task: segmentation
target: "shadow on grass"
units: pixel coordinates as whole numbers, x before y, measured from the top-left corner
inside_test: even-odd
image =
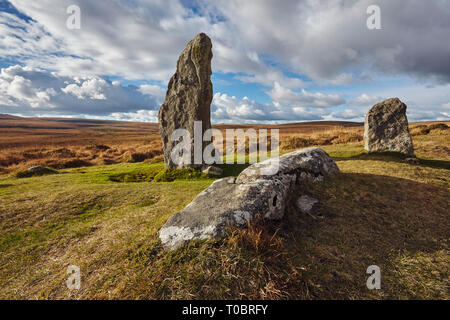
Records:
[[[450,191],[444,188],[404,179],[379,175],[355,173],[344,173],[324,183],[299,186],[298,194],[308,194],[319,200],[321,204],[318,209],[318,218],[301,213],[293,205],[289,208],[281,227],[287,252],[305,266],[306,271],[303,275],[309,282],[309,292],[312,298],[347,299],[354,297],[390,298],[443,299],[446,294],[446,280],[445,272],[448,255],[448,232],[450,225],[448,218]],[[368,265],[378,265],[382,271],[382,291],[376,293],[368,291],[365,285],[368,276],[365,272]]]
[[[280,222],[268,221],[241,229],[232,229],[225,238],[218,240],[196,241],[170,252],[164,251],[159,242],[139,244],[131,255],[138,258],[139,277],[132,280],[128,289],[136,297],[156,299],[181,299],[185,298],[202,299],[401,299],[409,298],[426,299],[443,299],[447,296],[446,273],[448,266],[447,240],[449,227],[448,210],[450,192],[446,189],[405,179],[368,174],[345,173],[318,184],[302,184],[296,195],[307,194],[319,200],[320,219],[300,212],[293,205],[289,205],[286,214]],[[366,271],[371,264],[381,267],[382,290],[368,290],[366,286],[368,275]]]
[[[403,154],[395,152],[381,152],[379,153],[361,153],[353,156],[345,157],[339,157],[333,156],[334,161],[362,160],[373,160],[395,162],[404,163],[406,158]],[[425,159],[418,158],[419,162],[419,165],[435,168],[450,169],[450,161]]]
[[[222,177],[235,176],[237,177],[242,171],[250,165],[249,163],[242,164],[238,164],[237,163],[233,164],[220,164],[214,165],[222,169],[223,171]]]
[[[405,155],[395,152],[391,152],[369,153],[363,152],[358,154],[350,156],[331,156],[336,161],[361,160],[383,161],[392,162],[405,163]],[[232,176],[237,176],[246,168],[251,164],[245,163],[247,164],[226,164],[214,165],[221,168],[224,171],[222,175],[223,177]],[[450,170],[450,161],[440,160],[424,159],[418,158],[419,162],[418,166],[419,165],[434,168],[438,168]]]
[[[440,160],[423,159],[419,159],[421,165],[423,165],[434,168],[440,168],[450,170],[450,161]]]

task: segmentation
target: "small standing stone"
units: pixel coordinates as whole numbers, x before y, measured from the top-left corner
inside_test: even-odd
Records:
[[[414,152],[412,140],[409,131],[406,113],[407,106],[397,98],[392,98],[384,101],[373,106],[369,111],[366,116],[364,127],[364,143],[365,149],[369,152],[377,152],[390,151],[399,152],[409,157],[414,157]]]

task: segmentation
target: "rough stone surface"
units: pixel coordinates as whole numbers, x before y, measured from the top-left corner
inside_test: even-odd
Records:
[[[202,172],[207,174],[211,176],[219,177],[223,174],[223,170],[221,168],[213,166],[206,166],[202,167]]]
[[[167,168],[186,167],[199,167],[194,162],[194,153],[192,148],[190,164],[178,165],[172,162],[171,155],[172,149],[178,142],[171,142],[171,136],[174,130],[182,128],[188,130],[191,137],[193,147],[194,131],[194,121],[202,121],[202,138],[204,131],[211,128],[210,117],[210,106],[213,95],[213,88],[210,80],[211,70],[212,46],[210,38],[205,33],[200,33],[192,40],[187,45],[178,59],[176,72],[170,79],[164,103],[162,104],[158,115],[160,134],[163,142],[164,158],[165,164]],[[208,143],[204,142],[202,152]]]
[[[40,170],[44,169],[44,167],[40,165],[36,165],[36,166],[29,167],[27,170],[27,171],[32,172],[40,171]]]
[[[297,208],[303,212],[308,213],[310,213],[315,205],[319,202],[318,200],[314,198],[307,195],[303,195],[297,199],[296,204]]]
[[[276,171],[276,176],[287,174],[296,171],[299,179],[306,178],[311,178],[318,181],[322,179],[323,176],[339,172],[339,169],[333,159],[322,149],[313,147],[299,150],[283,155],[278,158],[271,158],[261,162],[252,165],[243,170],[237,179],[237,183],[245,183],[254,182],[261,179],[270,179],[274,176],[272,172]]]
[[[279,170],[275,174],[269,175],[265,170],[275,165],[275,160],[271,159],[250,166],[243,171],[237,178],[229,177],[217,180],[209,187],[201,193],[188,205],[182,210],[171,216],[159,232],[160,239],[167,248],[174,249],[186,242],[194,240],[221,237],[225,235],[227,226],[241,227],[246,226],[248,221],[258,219],[277,220],[282,218],[287,204],[291,197],[291,192],[296,184],[302,183],[303,179],[311,179],[315,181],[321,181],[323,177],[339,173],[338,167],[325,151],[319,148],[308,148],[284,155],[279,158],[278,166]]]
[[[413,158],[414,154],[413,143],[409,132],[408,123],[406,115],[406,108],[408,107],[397,98],[393,98],[384,101],[373,106],[369,111],[366,116],[364,128],[364,141],[365,149],[369,152],[375,152],[392,151],[399,152]]]

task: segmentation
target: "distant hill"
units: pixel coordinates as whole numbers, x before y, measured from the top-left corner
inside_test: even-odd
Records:
[[[138,124],[148,127],[158,127],[158,122],[144,122],[130,121],[108,120],[73,118],[43,117],[24,117],[5,114],[0,114],[0,122],[13,120],[16,121],[20,121],[20,123],[9,123],[7,127],[15,127],[14,124],[18,125],[18,127],[23,127],[25,126],[29,128],[34,126],[39,123],[44,127],[48,126],[51,128],[55,128],[55,124],[66,124],[62,126],[67,129],[66,125],[72,128],[75,127],[96,126],[101,125],[126,126],[131,126],[135,127]],[[362,126],[364,122],[340,121],[334,121],[324,120],[322,121],[313,121],[289,123],[277,124],[253,123],[249,124],[241,123],[234,123],[230,124],[220,123],[213,124],[213,126],[220,129],[235,128],[268,128],[291,129],[313,127],[333,127],[337,126],[342,127],[353,127]],[[410,123],[422,123],[445,122],[449,121],[424,121],[414,122],[410,121]],[[5,127],[5,123],[0,123],[0,127]],[[28,126],[25,123],[31,124]]]
[[[5,114],[0,114],[0,128],[11,128],[34,129],[49,129],[56,130],[58,129],[63,130],[70,129],[91,128],[108,127],[112,129],[115,128],[130,128],[130,130],[136,130],[137,128],[141,128],[157,130],[159,125],[156,123],[107,120],[89,119],[41,117],[22,117]]]
[[[9,120],[20,119],[24,119],[26,118],[11,115],[7,114],[0,114],[0,120]]]

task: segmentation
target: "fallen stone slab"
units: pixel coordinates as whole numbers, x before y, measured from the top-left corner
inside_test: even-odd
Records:
[[[159,231],[159,236],[164,246],[169,249],[174,249],[187,242],[199,239],[219,238],[225,236],[227,227],[245,227],[248,222],[263,218],[267,220],[277,220],[282,218],[287,204],[290,200],[295,185],[302,183],[306,178],[315,181],[322,181],[324,177],[336,174],[340,172],[334,160],[323,150],[319,148],[309,148],[285,154],[277,159],[271,159],[249,166],[236,178],[230,177],[217,180],[201,193],[189,204],[182,210],[172,215]]]

